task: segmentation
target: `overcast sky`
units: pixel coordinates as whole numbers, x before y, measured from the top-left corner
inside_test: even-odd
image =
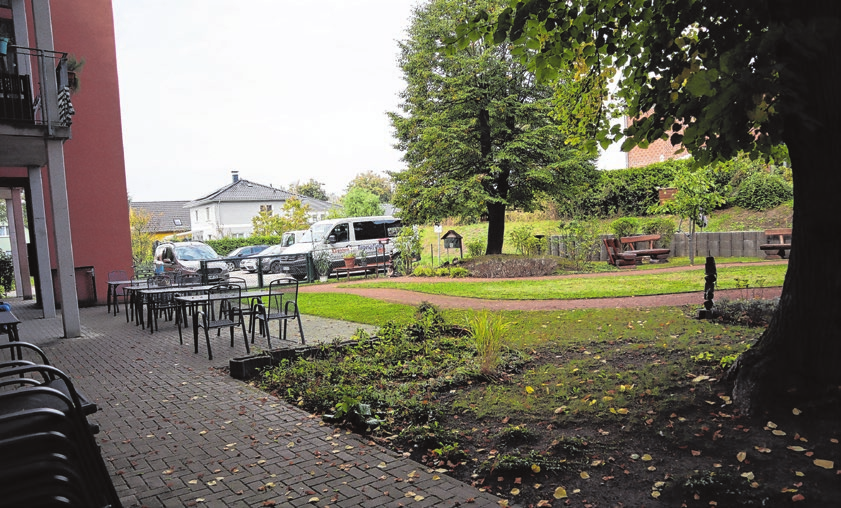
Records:
[[[314,178],[330,193],[343,194],[348,182],[359,173],[370,170],[379,173],[403,168],[401,153],[392,147],[394,141],[386,111],[396,111],[404,84],[397,62],[397,39],[403,41],[415,0],[237,0],[113,0],[128,191],[134,201],[193,200],[231,182],[231,170],[237,170],[241,178],[277,187]]]

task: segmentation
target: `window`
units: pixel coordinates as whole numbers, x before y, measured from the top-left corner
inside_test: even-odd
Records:
[[[335,242],[349,242],[349,228],[347,223],[341,223],[336,225],[333,229],[330,234],[335,237]]]
[[[210,221],[210,208],[208,207],[207,206],[205,210],[206,214],[206,220],[209,221]]]
[[[195,210],[195,219],[198,223],[199,217],[199,215],[198,210]]]
[[[354,222],[355,239],[358,241],[363,240],[369,240],[385,238],[393,236],[391,229],[399,228],[401,224],[399,220],[391,220],[387,221],[372,221]]]
[[[9,230],[8,226],[0,226],[0,236],[9,236]]]
[[[263,204],[265,205],[260,205],[260,212],[267,212],[270,216],[272,213],[272,205],[270,204]]]
[[[174,218],[173,221],[174,225],[178,227],[182,226],[182,222],[180,218]]]

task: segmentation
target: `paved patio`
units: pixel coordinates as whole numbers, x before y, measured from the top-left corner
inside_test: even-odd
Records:
[[[97,437],[124,507],[209,506],[213,507],[298,506],[363,507],[396,506],[498,506],[499,499],[404,458],[359,436],[324,425],[320,419],[231,377],[221,370],[231,357],[245,355],[241,338],[231,350],[226,333],[214,340],[214,361],[208,361],[204,346],[194,355],[191,331],[186,331],[184,344],[179,344],[177,329],[172,322],[160,322],[160,330],[154,334],[126,321],[123,313],[113,317],[102,307],[81,309],[82,339],[63,339],[60,319],[44,320],[30,302],[12,301],[14,313],[23,321],[20,327],[21,340],[44,346],[52,362],[70,376],[77,386],[100,406],[91,419],[102,428]],[[303,327],[309,342],[349,337],[361,325],[307,317]],[[257,346],[267,347],[258,337]]]

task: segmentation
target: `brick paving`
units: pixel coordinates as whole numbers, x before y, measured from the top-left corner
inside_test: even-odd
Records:
[[[82,339],[63,339],[60,319],[43,320],[29,302],[16,301],[12,308],[21,320],[20,339],[43,346],[56,366],[66,372],[80,389],[98,404],[100,410],[89,418],[102,428],[97,436],[117,490],[126,508],[195,506],[230,507],[281,506],[355,507],[404,506],[498,506],[499,498],[480,491],[376,445],[360,436],[325,425],[316,417],[233,378],[221,370],[231,357],[245,355],[241,339],[232,350],[226,333],[212,340],[215,360],[209,361],[201,340],[199,354],[193,354],[191,330],[180,345],[177,330],[171,322],[161,322],[159,331],[153,334],[125,321],[124,315],[110,316],[103,307],[81,309]],[[309,342],[351,335],[360,325],[309,317],[303,328]]]

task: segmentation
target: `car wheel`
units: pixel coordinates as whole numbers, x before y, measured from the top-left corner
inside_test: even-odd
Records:
[[[229,272],[232,271],[236,270],[237,268],[234,262],[230,261],[228,261],[227,264],[227,269]]]
[[[274,274],[278,274],[281,273],[281,267],[279,262],[277,261],[271,263],[270,268],[270,273]]]

